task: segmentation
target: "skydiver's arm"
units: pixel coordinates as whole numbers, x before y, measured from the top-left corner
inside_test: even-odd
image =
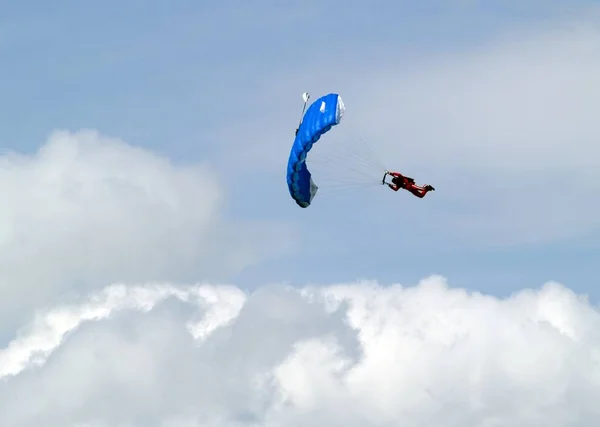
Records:
[[[392,190],[397,191],[399,190],[399,186],[391,184],[387,184]]]

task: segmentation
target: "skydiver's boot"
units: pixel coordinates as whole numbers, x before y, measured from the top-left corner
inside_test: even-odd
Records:
[[[435,191],[435,188],[434,187],[430,185],[426,185],[424,188],[426,189],[424,190],[431,191]]]

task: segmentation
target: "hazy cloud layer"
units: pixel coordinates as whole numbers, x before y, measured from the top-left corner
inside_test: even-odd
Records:
[[[332,145],[347,137],[363,136],[375,147],[388,168],[401,170],[422,182],[433,183],[437,190],[427,202],[426,212],[419,211],[411,221],[426,215],[432,227],[439,227],[436,234],[454,233],[463,239],[467,236],[493,244],[535,243],[571,237],[599,230],[600,158],[600,121],[596,119],[597,101],[600,97],[600,36],[598,15],[591,13],[585,18],[550,22],[536,27],[522,28],[479,46],[425,56],[400,52],[374,67],[368,62],[346,66],[332,51],[328,60],[319,61],[315,66],[305,65],[302,72],[279,72],[257,95],[263,108],[253,117],[223,131],[223,140],[238,141],[240,131],[259,136],[261,144],[237,148],[226,153],[228,163],[238,159],[241,166],[255,168],[264,176],[267,169],[280,176],[286,161],[301,106],[300,93],[306,89],[316,96],[332,91],[341,93],[346,103],[345,131],[335,130]],[[355,196],[376,203],[383,203],[383,197],[365,195],[365,190]],[[359,163],[347,163],[349,170],[336,169],[340,174],[349,173]],[[265,132],[262,118],[269,117],[270,128]],[[340,149],[340,158],[346,162],[345,153]],[[355,193],[346,192],[348,200]]]
[[[591,425],[600,414],[596,404],[600,396],[600,313],[582,297],[553,282],[535,291],[524,291],[504,300],[448,287],[442,278],[432,276],[415,287],[381,287],[374,283],[343,284],[296,290],[275,286],[247,294],[234,287],[201,285],[188,287],[161,285],[107,288],[74,305],[59,307],[43,314],[1,353],[4,381],[0,387],[0,424],[15,426],[170,426],[327,426],[336,425],[359,426],[560,426]]]

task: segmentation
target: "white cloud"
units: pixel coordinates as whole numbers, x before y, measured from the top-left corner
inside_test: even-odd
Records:
[[[0,352],[0,377],[16,375],[28,366],[44,364],[49,353],[59,346],[66,334],[74,330],[83,322],[109,318],[114,311],[132,309],[147,312],[164,300],[172,297],[196,305],[204,311],[201,319],[195,322],[190,320],[188,327],[194,338],[199,340],[209,335],[223,323],[235,318],[244,302],[244,294],[236,288],[203,286],[186,289],[165,285],[138,287],[128,287],[124,285],[114,285],[104,289],[101,293],[93,295],[84,305],[63,307],[38,315],[30,327],[9,344],[8,348]]]
[[[189,281],[212,278],[225,279],[266,256],[276,254],[287,247],[287,230],[276,225],[236,222],[222,217],[223,194],[218,175],[206,165],[180,166],[142,149],[130,146],[120,140],[105,137],[94,131],[55,132],[38,152],[31,156],[8,153],[0,157],[0,256],[0,324],[7,328],[16,316],[28,316],[30,309],[54,303],[52,298],[69,296],[72,291],[83,292],[118,281]]]
[[[600,414],[597,405],[600,387],[600,314],[585,298],[554,282],[536,290],[525,290],[504,300],[448,287],[442,278],[430,277],[415,287],[382,286],[372,283],[344,284],[295,290],[281,287],[262,288],[249,296],[232,286],[191,286],[110,287],[75,306],[57,308],[45,314],[0,354],[3,365],[9,360],[16,367],[0,386],[0,424],[18,427],[39,425],[144,426],[329,426],[333,425],[362,426],[490,426],[548,426],[591,425]],[[213,327],[195,340],[189,324],[208,321]],[[21,363],[38,350],[44,350],[47,356],[36,366]]]

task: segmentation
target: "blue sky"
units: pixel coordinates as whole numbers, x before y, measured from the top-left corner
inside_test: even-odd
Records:
[[[546,135],[560,134],[534,120],[523,123],[518,135],[533,135],[532,150],[539,155],[530,170],[504,151],[488,155],[460,144],[465,131],[475,143],[487,136],[485,118],[470,127],[455,127],[452,115],[463,110],[441,111],[442,100],[475,101],[468,108],[499,120],[508,109],[505,89],[487,91],[487,84],[503,77],[489,76],[482,63],[496,70],[525,58],[528,66],[548,66],[548,60],[575,50],[584,59],[598,41],[582,42],[587,30],[593,33],[593,2],[529,1],[403,1],[359,2],[307,1],[295,4],[262,0],[253,2],[125,1],[88,4],[74,1],[17,3],[4,7],[0,23],[0,112],[4,118],[1,136],[2,148],[30,153],[38,148],[53,130],[91,128],[168,157],[177,164],[212,163],[226,189],[227,217],[285,224],[296,234],[291,250],[257,264],[231,278],[239,285],[251,287],[271,282],[326,283],[370,277],[385,282],[413,283],[432,272],[448,277],[451,284],[501,295],[557,279],[577,291],[599,297],[593,274],[598,267],[598,222],[590,217],[598,185],[585,190],[573,206],[561,186],[549,188],[548,183],[557,183],[553,173],[584,173],[594,166],[576,158],[562,171],[562,151],[553,150],[551,159],[542,158]],[[288,197],[284,176],[287,154],[301,106],[300,95],[305,90],[315,94],[338,90],[344,97],[351,125],[386,155],[391,167],[406,171],[420,182],[431,182],[438,190],[422,201],[405,194],[367,192],[344,198],[318,199],[309,210],[300,210]],[[586,144],[600,134],[592,121],[584,122],[589,129],[570,121],[582,134],[570,135]],[[476,93],[462,99],[460,76],[470,73]],[[527,201],[519,179],[539,179],[531,200]],[[584,88],[593,80],[598,61],[586,65]],[[572,208],[568,213],[553,209],[554,215],[542,215],[544,204]],[[498,136],[494,148],[512,144],[510,131],[503,140]],[[474,192],[465,195],[456,185],[460,182],[473,186]],[[456,159],[446,155],[463,151],[477,152],[472,159],[458,153]],[[498,161],[481,166],[489,176],[478,169],[479,158]],[[581,224],[579,228],[563,235],[555,231]],[[557,81],[578,69],[576,61]],[[592,27],[579,31],[579,22],[588,20]],[[482,99],[485,93],[485,107],[474,104]],[[518,216],[524,205],[530,214]],[[559,106],[551,112],[561,117]],[[499,103],[507,109],[494,110]],[[564,148],[565,138],[556,143]]]
[[[600,8],[592,2],[573,0],[315,1],[101,1],[3,2],[0,17],[0,317],[0,425],[23,427],[79,425],[110,426],[260,426],[541,425],[590,425],[599,418],[600,328],[598,269],[600,262],[600,119]],[[320,189],[310,208],[301,210],[289,196],[284,172],[306,90],[314,96],[337,91],[346,105],[344,120],[314,147],[309,163]],[[315,162],[329,146],[342,158],[342,145],[364,136],[386,165],[436,187],[424,200],[377,185],[328,195],[324,169]],[[347,179],[356,163],[344,163],[336,178]]]

